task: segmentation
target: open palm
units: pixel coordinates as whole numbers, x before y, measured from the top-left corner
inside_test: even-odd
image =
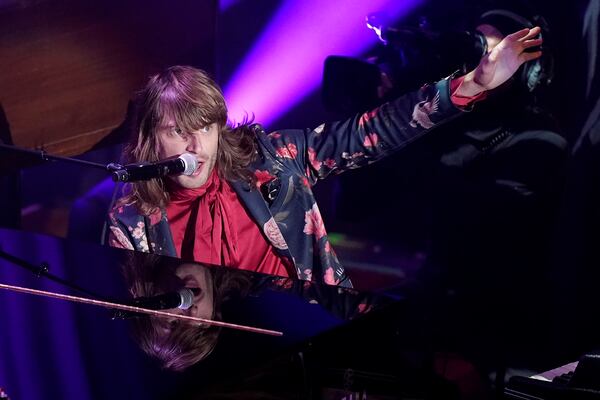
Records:
[[[473,72],[473,81],[477,84],[484,90],[490,90],[499,86],[508,80],[517,70],[523,63],[541,57],[542,51],[530,52],[525,52],[526,49],[533,47],[539,46],[543,43],[541,38],[533,39],[540,34],[540,27],[535,27],[531,29],[528,28],[518,31],[507,36],[487,54],[486,54]]]

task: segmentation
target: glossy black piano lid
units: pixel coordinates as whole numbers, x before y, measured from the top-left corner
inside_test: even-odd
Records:
[[[344,325],[349,320],[392,300],[386,297],[364,294],[351,290],[218,267],[200,265],[166,257],[161,257],[7,229],[0,229],[0,250],[35,265],[46,262],[50,265],[49,272],[106,299],[124,302],[131,299],[129,287],[138,287],[137,295],[153,295],[178,289],[185,284],[190,271],[196,271],[204,293],[213,288],[217,320],[281,331],[283,336],[277,337],[226,328],[212,330],[211,336],[217,336],[214,350],[193,366],[178,374],[162,368],[160,363],[142,353],[139,342],[132,333],[135,329],[147,332],[154,318],[141,317],[130,320],[112,320],[112,311],[98,307],[0,290],[0,314],[2,318],[0,341],[0,388],[12,384],[14,398],[165,398],[191,390],[202,390],[207,383],[214,385],[250,368],[259,368],[269,360],[290,357],[291,363],[297,362],[295,349],[305,345],[310,339]],[[0,283],[82,296],[76,292],[0,258]],[[146,347],[156,354],[172,351],[173,342],[158,334],[152,342],[146,334]],[[182,281],[173,274],[182,268],[187,272]],[[158,325],[158,333],[164,332],[164,325]],[[151,288],[139,293],[139,287]]]

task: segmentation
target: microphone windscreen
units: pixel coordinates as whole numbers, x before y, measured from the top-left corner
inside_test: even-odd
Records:
[[[188,175],[188,176],[194,173],[198,166],[198,162],[195,156],[190,153],[184,153],[179,156],[179,159],[183,160],[184,166],[184,171],[181,173],[184,175]]]
[[[188,288],[184,288],[179,291],[179,293],[181,297],[181,304],[177,307],[180,309],[186,310],[190,308],[193,304],[194,294],[192,290]]]

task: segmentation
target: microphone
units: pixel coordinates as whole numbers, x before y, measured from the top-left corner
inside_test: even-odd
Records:
[[[176,292],[172,292],[149,297],[139,297],[125,303],[127,305],[154,310],[165,310],[177,308],[185,310],[189,309],[193,304],[194,296],[200,293],[200,289],[196,288],[184,288]],[[112,319],[127,319],[143,316],[146,314],[121,310],[114,310],[112,317]]]
[[[133,299],[130,304],[137,307],[155,310],[161,310],[178,308],[185,310],[189,309],[192,306],[195,293],[199,291],[199,289],[184,288],[176,292],[172,292],[149,297],[141,297]]]
[[[163,177],[169,175],[191,175],[198,168],[198,162],[195,156],[189,153],[184,153],[177,157],[151,163],[128,164],[117,169],[112,172],[112,179],[116,182],[123,182],[140,181]]]

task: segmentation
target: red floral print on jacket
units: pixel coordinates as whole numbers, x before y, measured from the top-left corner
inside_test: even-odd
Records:
[[[268,170],[255,170],[255,172],[254,173],[257,179],[256,182],[256,187],[258,188],[264,184],[270,182],[276,178],[275,176],[271,174]]]
[[[323,220],[317,205],[316,202],[311,209],[305,212],[305,224],[303,232],[308,235],[314,234],[318,240],[319,239],[326,235],[326,232]]]
[[[263,230],[266,236],[273,246],[278,249],[283,250],[288,248],[287,244],[274,218],[270,218],[263,226]]]
[[[308,153],[309,161],[313,168],[318,171],[321,167],[322,166],[322,162],[318,160],[317,160],[315,151],[313,148],[309,147],[307,151]]]
[[[277,156],[284,158],[288,158],[295,159],[298,153],[296,144],[292,143],[288,143],[286,146],[277,148],[276,151]]]
[[[368,122],[375,117],[376,117],[379,110],[379,108],[377,108],[373,110],[365,113],[360,116],[358,123],[359,127],[362,127]]]
[[[328,267],[325,272],[324,277],[324,282],[327,284],[331,285],[335,285],[339,284],[339,279],[335,278],[334,270],[332,267]]]
[[[379,139],[378,140],[378,135],[374,133],[371,133],[366,135],[364,141],[363,140],[363,145],[366,147],[376,147]]]

